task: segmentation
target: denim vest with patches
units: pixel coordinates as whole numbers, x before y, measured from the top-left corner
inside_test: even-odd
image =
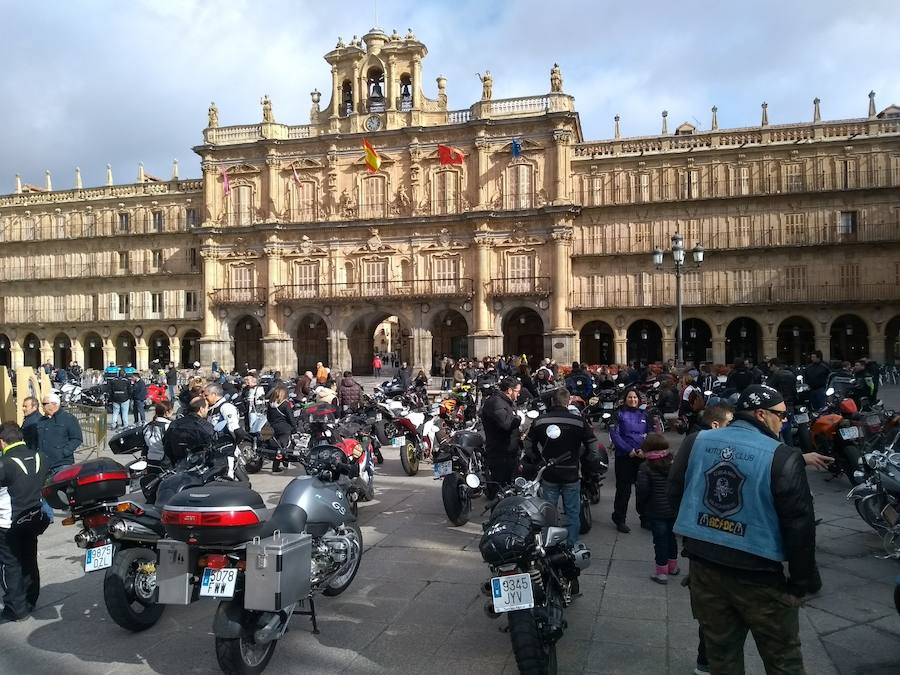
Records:
[[[735,421],[726,428],[700,432],[694,442],[685,477],[685,487],[674,531],[678,534],[698,540],[739,550],[770,560],[781,561],[785,559],[778,517],[774,505],[771,482],[771,467],[775,451],[781,442],[763,434],[746,421]]]

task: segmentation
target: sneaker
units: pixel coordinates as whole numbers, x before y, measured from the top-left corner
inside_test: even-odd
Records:
[[[668,577],[667,574],[658,573],[650,576],[651,580],[659,584],[666,585],[668,581]]]
[[[673,559],[668,561],[667,568],[667,574],[670,576],[677,576],[680,572],[680,568],[679,568],[677,559]]]
[[[709,675],[710,672],[708,664],[697,664],[693,672],[696,675]]]
[[[623,522],[619,522],[613,521],[615,525],[618,532],[626,534],[631,532],[630,527]]]

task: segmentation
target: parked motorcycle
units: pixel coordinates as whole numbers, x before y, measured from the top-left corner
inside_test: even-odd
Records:
[[[468,522],[472,506],[472,499],[480,495],[485,481],[484,448],[484,440],[482,435],[473,429],[463,429],[442,435],[434,454],[433,474],[436,480],[442,480],[441,492],[443,505],[448,518],[453,525],[460,526]]]
[[[405,473],[410,476],[417,475],[421,461],[432,459],[432,453],[437,445],[437,435],[442,426],[437,403],[429,407],[428,412],[412,411],[407,410],[404,415],[397,419],[399,435],[393,439],[392,445],[400,445],[400,460]]]
[[[570,459],[564,456],[544,464],[533,481],[517,478],[514,485],[503,493],[492,509],[479,545],[483,559],[489,566],[493,578],[483,584],[481,591],[491,599],[485,605],[485,611],[492,619],[507,614],[512,647],[520,672],[534,675],[556,673],[556,644],[566,629],[564,611],[578,591],[578,576],[590,564],[590,551],[582,544],[572,547],[567,541],[567,529],[558,526],[557,506],[540,497],[540,480],[545,470],[558,462]]]
[[[864,463],[873,471],[866,477],[862,468],[857,470],[857,477],[860,482],[848,493],[847,500],[853,500],[855,508],[864,521],[882,537],[882,543],[887,557],[900,559],[900,485],[900,452],[893,451],[893,446],[889,446],[884,452],[868,453],[864,458]]]
[[[314,595],[337,596],[348,588],[360,567],[363,551],[362,535],[344,492],[335,482],[338,475],[353,475],[356,466],[347,462],[343,451],[333,446],[319,446],[310,451],[309,475],[290,481],[274,510],[269,514],[259,493],[241,487],[183,492],[171,500],[162,511],[168,539],[161,541],[159,601],[166,604],[188,604],[204,596],[220,600],[213,623],[216,654],[220,668],[227,673],[260,674],[269,662],[279,639],[283,637],[294,614],[310,616],[314,633],[318,633]]]

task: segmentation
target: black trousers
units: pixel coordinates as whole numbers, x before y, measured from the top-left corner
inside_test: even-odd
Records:
[[[615,460],[616,491],[614,501],[613,521],[617,523],[625,523],[628,511],[628,507],[632,491],[632,487],[635,483],[639,467],[642,460],[617,454]]]
[[[489,482],[485,489],[486,495],[489,499],[493,499],[501,488],[512,483],[517,471],[518,465],[518,461],[517,457],[495,456],[488,455],[486,458],[486,464],[489,476]]]
[[[36,513],[31,519],[24,522],[20,519],[11,529],[0,529],[0,584],[4,593],[4,605],[18,617],[27,616],[38,600],[40,588],[40,578],[37,554],[37,538],[47,527],[42,519],[40,509]]]

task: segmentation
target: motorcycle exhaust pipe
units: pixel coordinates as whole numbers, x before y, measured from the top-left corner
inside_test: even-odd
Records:
[[[265,644],[277,639],[280,633],[283,619],[281,613],[275,613],[269,621],[265,625],[254,632],[254,641],[259,644]]]
[[[108,526],[110,533],[115,539],[123,541],[150,542],[155,542],[162,538],[157,532],[139,523],[132,521],[128,521],[117,518],[111,521]]]

